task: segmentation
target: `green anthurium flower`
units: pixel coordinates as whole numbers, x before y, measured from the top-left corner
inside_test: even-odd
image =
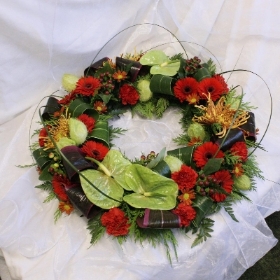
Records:
[[[121,203],[124,191],[122,187],[111,177],[102,172],[97,170],[89,169],[81,172],[92,184],[91,184],[80,175],[81,185],[86,196],[89,200],[97,206],[104,209],[109,209],[113,207],[118,207]],[[93,184],[96,188],[91,185]]]
[[[74,118],[70,118],[69,120],[69,124],[70,138],[75,141],[77,145],[79,145],[83,143],[86,139],[88,134],[88,131],[86,126],[83,122],[79,120]]]
[[[76,145],[76,142],[73,140],[67,137],[62,137],[62,139],[61,137],[57,143],[56,143],[58,147],[60,150],[65,147],[67,146]]]
[[[107,154],[104,159],[101,163],[93,159],[90,159],[99,165],[98,170],[88,170],[81,172],[98,190],[97,190],[86,180],[81,175],[80,178],[82,187],[88,199],[93,203],[101,208],[105,209],[109,209],[113,207],[117,207],[120,205],[124,191],[123,189],[130,190],[129,186],[125,183],[125,171],[128,166],[132,165],[130,161],[124,158],[120,152],[116,150],[110,150]]]
[[[180,61],[178,60],[170,60],[166,54],[163,51],[159,50],[151,50],[141,57],[140,61],[139,62],[143,65],[147,65],[152,66],[150,70],[151,75],[159,74],[167,76],[174,76],[178,71],[180,67]]]
[[[123,200],[130,205],[136,208],[147,208],[155,210],[170,210],[176,206],[176,200],[178,189],[177,184],[172,180],[163,176],[162,176],[146,167],[136,164],[132,164],[126,168],[125,174],[126,182],[130,189],[134,191],[134,193],[124,196]]]

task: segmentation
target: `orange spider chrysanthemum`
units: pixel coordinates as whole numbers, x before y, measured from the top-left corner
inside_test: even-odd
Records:
[[[192,137],[188,143],[187,142],[187,146],[191,146],[200,145],[202,144],[202,140],[198,137]]]
[[[192,203],[192,201],[195,197],[195,193],[193,189],[189,189],[187,188],[183,190],[181,195],[179,196],[178,197],[179,200],[186,205],[191,205]]]
[[[119,82],[127,78],[127,73],[125,71],[121,71],[119,70],[113,74],[113,78]]]
[[[73,204],[71,204],[68,202],[60,201],[59,204],[59,209],[60,211],[69,215],[71,214],[71,213],[74,209],[72,205]]]
[[[238,163],[234,165],[232,173],[236,176],[234,177],[241,177],[239,176],[243,175],[244,171],[241,163]]]
[[[94,104],[94,109],[100,113],[100,114],[108,112],[107,111],[107,107],[105,103],[101,101],[96,101]]]

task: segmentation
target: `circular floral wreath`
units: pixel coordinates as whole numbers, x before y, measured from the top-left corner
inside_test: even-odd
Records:
[[[249,104],[243,101],[243,95],[238,95],[236,87],[229,87],[222,74],[216,73],[216,67],[212,60],[203,63],[198,57],[184,58],[181,53],[170,57],[160,50],[151,50],[145,53],[133,54],[117,57],[114,61],[106,57],[90,65],[84,72],[84,77],[78,77],[68,74],[63,75],[62,84],[67,93],[63,98],[51,96],[40,115],[42,122],[37,145],[33,145],[33,155],[38,166],[39,178],[43,183],[37,187],[48,191],[49,195],[45,200],[57,199],[59,204],[54,219],[59,218],[62,213],[71,214],[74,208],[88,218],[88,228],[92,236],[91,243],[95,243],[106,233],[115,237],[121,242],[128,236],[140,242],[146,239],[152,242],[162,243],[168,248],[170,242],[176,248],[176,240],[173,234],[173,229],[178,228],[185,233],[190,231],[196,235],[193,246],[205,241],[210,235],[214,221],[209,216],[223,207],[236,222],[232,207],[234,202],[247,198],[243,191],[254,189],[254,177],[262,177],[253,154],[248,150],[257,147],[254,115]],[[182,114],[181,123],[183,133],[174,139],[179,148],[168,151],[164,149],[144,155],[137,159],[130,160],[117,149],[112,147],[112,140],[124,131],[109,125],[109,120],[116,118],[128,110],[145,118],[161,118],[167,108],[179,108]]]

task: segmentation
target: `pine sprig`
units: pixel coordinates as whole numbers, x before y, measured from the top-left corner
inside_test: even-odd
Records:
[[[214,224],[214,222],[212,219],[208,218],[204,218],[201,222],[201,223],[199,228],[194,228],[192,232],[192,233],[196,233],[198,231],[197,237],[196,238],[192,244],[191,248],[192,248],[201,243],[202,243],[207,240],[208,237],[211,237],[211,234],[209,233],[213,232],[213,230],[212,228]]]

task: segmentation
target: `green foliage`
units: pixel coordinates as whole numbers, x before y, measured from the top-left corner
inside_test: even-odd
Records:
[[[251,180],[255,177],[257,177],[263,180],[265,180],[264,176],[261,174],[263,173],[258,166],[258,164],[256,160],[256,156],[255,155],[251,155],[243,165],[244,172]]]
[[[166,109],[169,107],[169,100],[165,98],[159,98],[157,102],[155,110],[155,114],[157,118],[161,118]]]
[[[90,232],[91,236],[91,240],[90,243],[92,244],[96,244],[99,239],[103,236],[106,230],[107,229],[103,226],[102,226],[100,218],[101,216],[101,214],[100,214],[96,216],[95,217],[88,220],[88,224],[87,228]]]
[[[46,202],[50,202],[52,200],[57,198],[55,193],[54,192],[50,192],[49,194],[43,202],[46,203]]]
[[[225,200],[225,201],[221,203],[225,210],[230,216],[234,221],[238,222],[238,221],[235,216],[234,213],[233,209],[232,208],[232,201],[228,200]]]
[[[34,187],[37,188],[38,188],[45,191],[52,192],[53,192],[53,189],[51,181],[44,181],[43,183],[37,186]]]
[[[156,107],[154,103],[150,100],[151,101],[141,103],[141,102],[136,104],[132,109],[132,113],[137,113],[146,118],[152,118],[153,115],[155,111]]]
[[[186,145],[189,141],[190,139],[188,135],[186,134],[181,134],[172,140],[174,141],[174,142],[179,145]]]
[[[109,138],[110,146],[112,146],[112,142],[114,138],[117,138],[121,136],[119,135],[122,135],[128,130],[117,127],[109,126]]]
[[[54,219],[55,223],[56,223],[58,219],[62,216],[62,212],[58,209],[57,209],[54,214]]]
[[[216,66],[213,61],[212,59],[209,59],[206,64],[209,71],[212,76],[216,73]]]
[[[207,240],[208,237],[211,237],[211,234],[209,233],[213,232],[212,227],[214,225],[214,221],[212,219],[208,218],[204,218],[201,222],[199,228],[194,227],[192,231],[193,234],[198,232],[197,236],[192,245],[192,248],[201,243],[202,243]]]

